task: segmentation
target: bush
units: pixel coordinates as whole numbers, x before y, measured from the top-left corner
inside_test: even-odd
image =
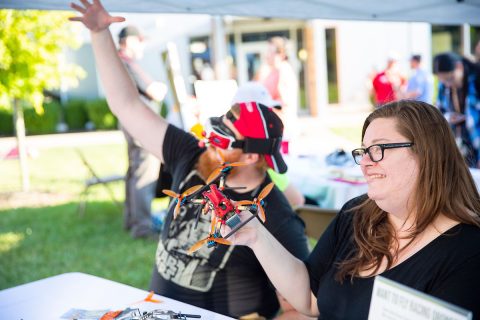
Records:
[[[49,102],[43,104],[44,114],[37,114],[33,107],[29,106],[24,106],[24,117],[26,130],[27,134],[41,134],[56,133],[56,127],[60,117],[60,110],[61,106],[59,102],[53,100]]]
[[[12,111],[0,106],[0,135],[5,136],[11,136],[14,134],[13,115]]]
[[[117,129],[117,119],[111,112],[108,107],[108,105],[105,99],[98,99],[96,100],[91,100],[86,103],[86,109],[88,116],[89,120],[94,124],[96,129]]]
[[[65,111],[65,121],[68,126],[69,130],[81,130],[85,129],[85,125],[88,120],[87,116],[86,107],[86,101],[81,99],[71,99],[66,103],[64,111]]]

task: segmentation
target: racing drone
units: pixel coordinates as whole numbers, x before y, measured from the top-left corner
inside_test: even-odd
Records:
[[[225,186],[225,179],[234,167],[245,165],[245,163],[239,162],[230,163],[225,161],[224,157],[221,151],[217,149],[223,163],[211,173],[207,180],[205,185],[196,185],[179,194],[169,190],[162,190],[165,194],[174,198],[176,202],[174,214],[174,218],[176,218],[181,206],[187,203],[191,203],[199,206],[196,217],[195,226],[196,228],[201,214],[205,215],[211,212],[212,218],[210,232],[207,237],[194,244],[188,251],[191,254],[199,249],[206,243],[208,248],[215,247],[219,244],[229,245],[232,243],[226,239],[232,235],[257,215],[265,224],[266,218],[263,207],[264,203],[263,199],[268,195],[274,186],[273,182],[264,187],[264,188],[254,200],[244,200],[233,203],[222,191],[226,189],[234,189]],[[238,213],[247,210],[251,211],[253,215],[242,223]],[[227,224],[232,230],[223,238],[220,232],[221,226]]]

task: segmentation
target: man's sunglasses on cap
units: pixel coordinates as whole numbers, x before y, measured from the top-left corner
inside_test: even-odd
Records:
[[[251,138],[247,137],[243,140],[237,140],[233,132],[223,121],[222,117],[213,117],[208,119],[205,129],[205,133],[206,143],[225,150],[229,150],[235,148],[241,149],[247,153],[272,154],[279,151],[282,139],[281,137],[264,139],[258,138]],[[236,119],[230,111],[225,115],[232,123],[236,121]]]
[[[225,150],[234,149],[234,143],[236,140],[235,135],[232,130],[225,125],[221,117],[213,117],[208,119],[205,128],[205,133],[206,143]]]

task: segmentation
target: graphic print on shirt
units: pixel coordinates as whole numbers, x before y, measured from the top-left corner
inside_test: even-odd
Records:
[[[204,246],[191,255],[187,254],[188,249],[201,239],[205,238],[209,234],[211,225],[211,213],[200,217],[198,224],[195,229],[195,215],[199,206],[191,204],[183,205],[179,214],[176,219],[171,221],[164,226],[168,229],[168,236],[162,238],[159,242],[156,253],[156,264],[158,272],[162,277],[180,286],[197,291],[205,292],[210,290],[214,281],[217,272],[224,268],[233,250],[233,246],[228,246],[220,245],[216,248],[210,248]],[[175,202],[171,201],[169,211],[171,213],[173,209]],[[188,186],[181,189],[187,190]]]

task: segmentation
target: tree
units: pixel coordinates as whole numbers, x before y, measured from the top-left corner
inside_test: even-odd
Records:
[[[8,109],[13,109],[15,128],[20,159],[19,163],[21,168],[23,191],[29,191],[29,178],[25,147],[25,127],[23,117],[22,101],[31,104],[39,114],[43,114],[44,90],[54,90],[60,88],[61,82],[70,86],[78,85],[78,78],[85,76],[82,68],[76,65],[65,63],[65,52],[68,47],[75,48],[80,45],[79,38],[76,34],[73,24],[69,23],[67,19],[71,14],[67,12],[27,10],[22,11],[12,10],[0,10],[0,105]]]

